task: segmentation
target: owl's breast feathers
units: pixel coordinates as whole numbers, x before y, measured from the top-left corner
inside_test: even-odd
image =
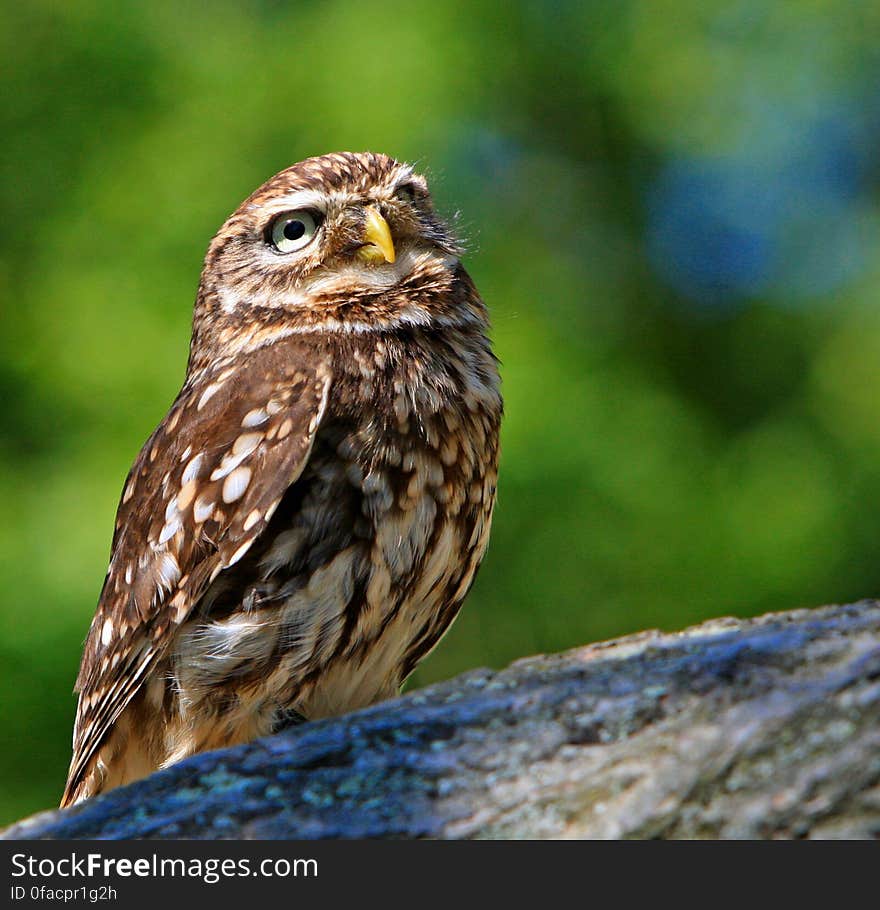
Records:
[[[313,718],[390,696],[451,624],[474,578],[487,545],[495,494],[501,404],[496,363],[481,327],[469,326],[439,330],[410,328],[388,333],[297,334],[219,364],[189,380],[164,421],[145,445],[128,478],[119,509],[112,558],[77,683],[80,697],[65,804],[82,796],[85,776],[101,771],[108,735],[128,705],[143,708],[146,683],[162,679],[147,709],[163,715],[164,732],[155,732],[143,773],[193,752],[268,733],[280,708]]]

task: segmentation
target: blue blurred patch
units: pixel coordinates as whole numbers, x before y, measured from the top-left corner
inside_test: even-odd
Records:
[[[682,296],[702,306],[727,308],[760,294],[778,302],[804,302],[823,297],[855,279],[866,267],[868,239],[862,217],[865,204],[871,128],[857,106],[840,102],[828,113],[807,123],[775,106],[751,112],[751,135],[760,138],[718,158],[678,157],[668,161],[647,192],[647,243],[652,267]]]

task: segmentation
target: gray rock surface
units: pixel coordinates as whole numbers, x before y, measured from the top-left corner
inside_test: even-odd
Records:
[[[501,672],[479,670],[344,717],[304,725],[248,745],[202,755],[66,811],[43,812],[5,830],[4,838],[329,838],[352,837],[507,838],[713,838],[880,837],[880,602],[867,602],[771,615],[752,620],[718,619],[673,635],[649,632],[560,654],[522,659]]]

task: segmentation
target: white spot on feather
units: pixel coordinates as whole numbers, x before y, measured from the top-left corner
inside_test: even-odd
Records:
[[[158,572],[160,584],[165,588],[170,590],[180,577],[180,568],[178,562],[172,554],[166,552],[159,563]]]
[[[170,538],[180,530],[181,526],[180,521],[175,517],[163,526],[158,542],[159,545],[165,544]]]
[[[190,460],[183,472],[181,479],[182,484],[185,484],[194,479],[198,476],[203,458],[203,453],[199,453]]]
[[[231,566],[238,562],[243,557],[250,547],[252,541],[248,541],[236,550],[226,564],[227,567]]]
[[[232,454],[237,456],[242,455],[246,456],[252,453],[258,446],[263,438],[263,433],[256,432],[254,433],[246,433],[237,437],[232,448]]]
[[[224,456],[219,466],[210,474],[210,479],[213,481],[219,480],[225,477],[238,467],[248,456],[250,452],[244,452],[234,455],[230,453]]]
[[[215,504],[213,500],[204,498],[203,496],[199,496],[196,500],[193,509],[193,516],[196,523],[201,523],[205,521],[209,518],[213,511]]]
[[[197,408],[200,411],[222,386],[222,383],[213,383],[206,388],[198,401]]]
[[[247,414],[246,414],[241,423],[242,427],[249,428],[258,426],[264,423],[268,420],[269,416],[268,412],[261,408],[250,410]]]
[[[232,503],[239,499],[245,492],[250,482],[252,472],[249,467],[243,466],[231,472],[224,482],[222,493],[223,502]]]
[[[191,480],[183,485],[175,500],[178,510],[182,512],[187,509],[192,500],[195,495],[198,485],[196,480]]]

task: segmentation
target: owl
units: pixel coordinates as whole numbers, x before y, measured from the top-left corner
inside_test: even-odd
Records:
[[[395,695],[414,668],[437,644],[458,613],[487,548],[495,499],[502,404],[497,366],[487,335],[487,311],[461,261],[459,244],[433,207],[426,181],[409,166],[378,153],[338,153],[307,159],[277,174],[245,200],[218,231],[208,249],[198,289],[185,382],[166,416],[146,442],[127,477],[118,510],[110,562],[75,686],[79,696],[69,774],[61,805],[70,805],[205,750],[242,743],[300,722],[347,712]]]

